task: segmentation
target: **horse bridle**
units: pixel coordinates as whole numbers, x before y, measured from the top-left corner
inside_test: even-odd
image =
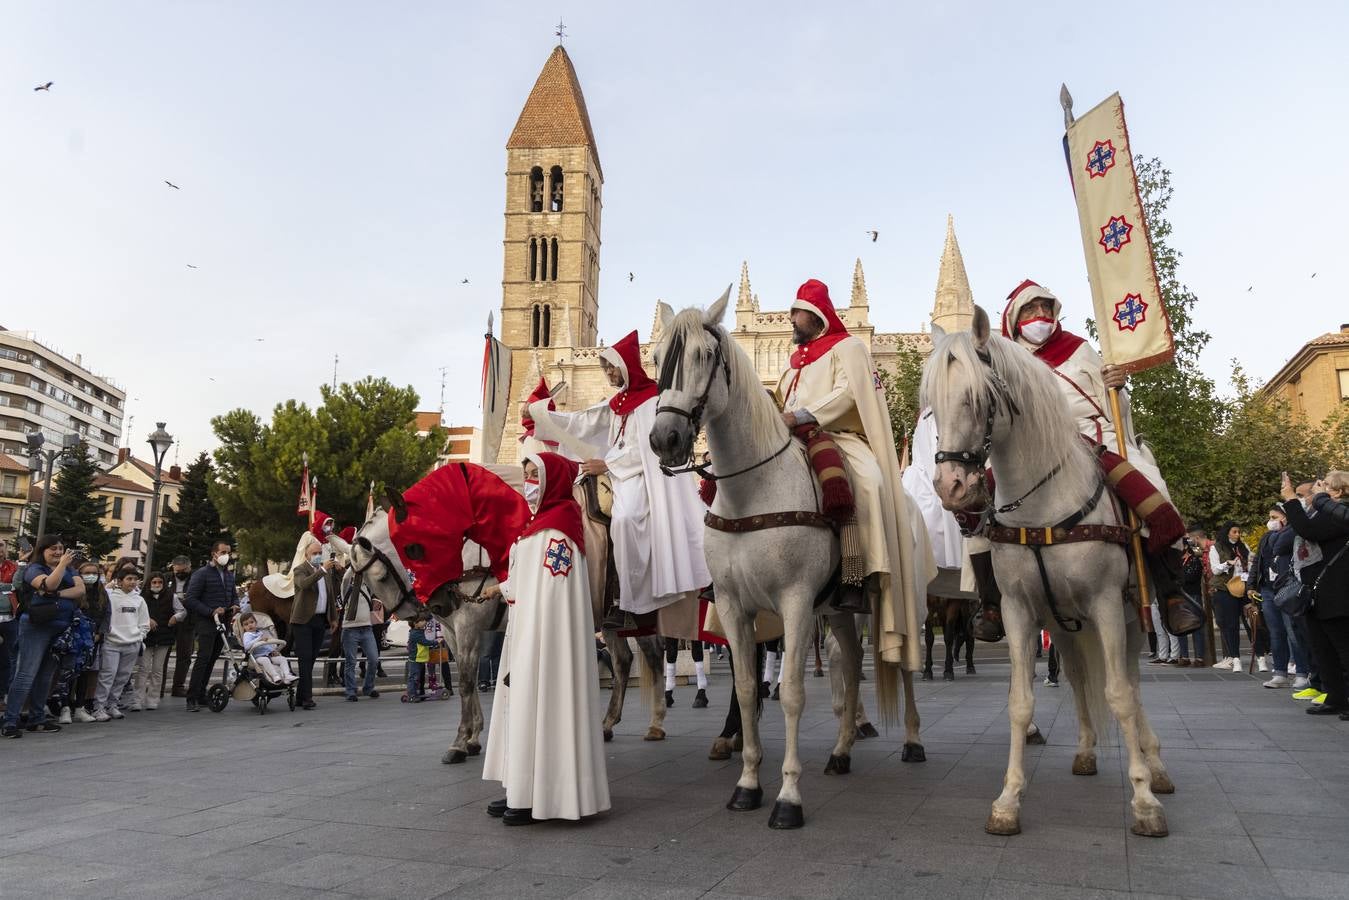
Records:
[[[713,339],[715,347],[712,368],[698,400],[690,410],[668,405],[658,405],[655,413],[668,412],[682,416],[690,421],[695,438],[702,426],[701,420],[719,366],[729,392],[731,378],[729,363],[724,354],[721,334],[712,326],[704,323],[702,327]],[[711,482],[727,480],[759,468],[786,452],[792,442],[790,430],[786,440],[779,449],[769,456],[751,465],[727,474],[719,475],[710,471],[707,464],[693,464],[693,442],[690,443],[690,453],[685,466],[672,469],[660,463],[660,469],[665,476],[694,473]],[[672,339],[668,354],[662,364],[657,386],[662,393],[672,387],[682,389],[683,373],[684,339],[680,333]]]
[[[353,559],[352,571],[359,580],[375,561],[383,562],[386,570],[394,580],[400,591],[400,597],[399,606],[410,602],[420,604],[419,600],[411,586],[405,583],[398,572],[398,568],[387,555],[366,538],[367,546],[356,544],[371,555],[371,560],[364,565],[358,567]],[[359,581],[356,588],[359,589]]]

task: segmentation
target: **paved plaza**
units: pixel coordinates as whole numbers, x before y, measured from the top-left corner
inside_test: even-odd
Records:
[[[805,830],[775,833],[765,826],[778,781],[783,727],[777,703],[767,702],[764,810],[735,814],[724,810],[741,763],[707,761],[707,749],[721,725],[729,683],[724,664],[713,666],[712,709],[690,710],[693,688],[680,686],[664,743],[643,743],[646,718],[634,696],[607,754],[614,809],[593,822],[506,829],[482,811],[501,789],[480,779],[481,758],[451,768],[438,762],[458,715],[457,701],[403,705],[392,689],[381,699],[350,704],[328,695],[312,713],[275,710],[260,718],[245,704],[188,715],[176,700],[155,712],[0,744],[0,897],[158,898],[453,897],[717,898],[754,897],[1104,898],[1121,896],[1248,897],[1349,897],[1349,723],[1310,718],[1284,691],[1262,690],[1250,675],[1172,669],[1145,673],[1144,696],[1179,792],[1164,800],[1172,834],[1164,840],[1129,835],[1127,803],[1118,752],[1105,748],[1095,779],[1070,775],[1075,729],[1070,690],[1036,685],[1037,717],[1049,745],[1028,748],[1029,783],[1021,836],[989,837],[981,827],[1000,784],[1006,753],[1006,662],[990,661],[975,676],[919,685],[926,764],[900,762],[901,732],[858,743],[851,776],[822,776],[834,730],[825,679],[807,678],[808,708],[803,727]]]

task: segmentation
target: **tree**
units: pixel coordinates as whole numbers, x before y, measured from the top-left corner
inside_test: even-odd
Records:
[[[905,440],[911,435],[919,413],[919,390],[924,362],[921,352],[915,347],[907,343],[901,343],[898,349],[897,359],[893,367],[878,367],[878,376],[885,393],[896,450],[902,453]]]
[[[220,511],[221,519],[237,537],[241,555],[259,564],[268,559],[289,560],[306,522],[295,513],[304,454],[308,453],[310,473],[318,479],[318,507],[344,525],[362,523],[371,480],[379,493],[391,486],[403,491],[432,467],[445,437],[438,427],[422,438],[412,429],[419,397],[411,387],[397,388],[385,379],[368,378],[356,383],[321,388],[322,402],[316,410],[292,400],[276,406],[269,425],[249,410],[235,409],[211,421],[220,446],[215,452],[216,475],[208,481],[210,497]]]
[[[166,568],[173,558],[180,555],[189,558],[194,567],[207,564],[212,543],[222,538],[231,539],[222,526],[219,512],[209,495],[209,483],[213,470],[209,457],[204,451],[185,470],[177,506],[163,515],[155,547],[155,554],[161,568]]]
[[[79,545],[86,548],[90,558],[99,559],[111,553],[120,546],[122,534],[115,528],[110,528],[102,524],[101,519],[106,513],[107,499],[96,497],[94,479],[99,471],[89,452],[88,446],[82,442],[68,452],[53,483],[47,504],[46,533],[61,535],[68,546]],[[27,529],[30,534],[37,534],[41,507],[34,506],[30,511]]]

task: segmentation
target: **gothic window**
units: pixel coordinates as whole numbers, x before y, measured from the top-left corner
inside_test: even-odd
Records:
[[[550,173],[551,187],[550,210],[553,212],[561,212],[563,209],[564,187],[563,171],[560,166],[552,166]]]
[[[527,277],[531,280],[536,280],[538,248],[538,244],[537,239],[531,238],[529,242],[528,258]]]
[[[558,275],[558,242],[556,238],[551,238],[551,261],[550,280],[557,281]]]
[[[551,346],[551,309],[550,305],[546,304],[542,308],[541,341],[539,346],[547,347]]]
[[[532,308],[531,313],[531,347],[538,347],[540,343],[540,318],[541,312],[539,304],[535,304]]]
[[[548,280],[549,263],[549,242],[547,238],[543,238],[539,240],[540,252],[540,264],[536,280],[544,281]]]
[[[529,212],[542,212],[544,200],[544,177],[541,167],[536,166],[531,169],[529,177]]]

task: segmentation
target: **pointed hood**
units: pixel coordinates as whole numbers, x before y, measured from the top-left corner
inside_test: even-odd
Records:
[[[836,312],[826,285],[815,279],[810,279],[801,285],[790,308],[794,310],[804,310],[817,316],[826,326],[824,333],[799,347],[792,355],[789,362],[791,367],[799,369],[822,357],[838,342],[849,336],[849,332]]]
[[[578,550],[584,554],[584,532],[580,508],[573,496],[573,485],[579,473],[578,464],[558,454],[544,452],[529,455],[525,459],[534,463],[539,469],[539,505],[520,535],[521,539],[548,529],[560,531],[576,544]]]
[[[1024,342],[1024,346],[1052,367],[1057,367],[1067,360],[1085,340],[1081,337],[1064,330],[1059,319],[1061,315],[1061,302],[1052,292],[1032,280],[1026,279],[1008,295],[1008,302],[1001,317],[1001,330],[1003,337],[1018,341],[1017,321],[1023,308],[1034,299],[1045,299],[1051,302],[1055,328],[1049,339],[1037,348]]]
[[[541,376],[537,385],[526,399],[526,406],[531,405],[537,401],[548,400],[547,408],[550,411],[556,411],[556,406],[545,378]],[[522,442],[534,436],[535,428],[534,420],[526,413],[521,420],[523,431],[519,440]],[[551,447],[557,447],[556,442],[543,442]]]
[[[610,401],[610,409],[617,415],[627,415],[649,399],[657,395],[658,387],[645,371],[641,362],[640,343],[635,329],[610,347],[601,350],[600,357],[620,370],[623,380],[623,387]]]

